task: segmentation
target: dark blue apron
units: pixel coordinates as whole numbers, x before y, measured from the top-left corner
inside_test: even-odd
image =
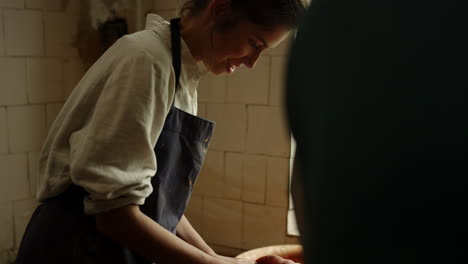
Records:
[[[97,231],[95,225],[95,216],[84,215],[83,204],[83,197],[88,194],[80,187],[72,184],[64,193],[43,202],[35,211],[27,227],[20,246],[16,262],[17,264],[42,263],[52,264],[59,263],[83,263],[144,264],[152,263],[104,236]],[[157,173],[151,180],[153,191],[140,207],[141,211],[166,229],[173,233],[184,212],[191,194],[193,186],[202,165],[207,148],[214,129],[214,123],[192,115],[174,107],[174,101],[165,121],[164,127],[154,149],[157,158],[158,166]],[[179,19],[172,19],[171,24],[171,37],[173,64],[176,75],[176,83],[178,87],[181,70],[181,61]]]

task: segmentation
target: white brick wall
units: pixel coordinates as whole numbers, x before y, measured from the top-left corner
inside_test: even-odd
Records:
[[[235,74],[229,75],[227,85],[227,92],[226,101],[230,103],[259,104],[268,104],[269,73],[270,65],[270,60],[269,56],[264,56],[258,60],[253,71],[247,67],[243,66],[236,70]]]
[[[33,9],[38,9],[42,8],[42,1],[44,0],[26,0],[26,8]]]
[[[239,153],[226,153],[225,166],[225,180],[224,197],[228,199],[238,200],[242,200],[243,181],[244,167],[244,155]]]
[[[22,199],[29,197],[30,191],[29,187],[28,174],[28,163],[26,154],[14,154],[12,155],[4,155],[0,156],[0,175],[3,175],[0,179],[0,202],[4,202]]]
[[[5,52],[4,47],[4,31],[3,14],[3,9],[0,8],[0,56],[3,56]]]
[[[49,129],[70,92],[83,74],[84,70],[76,49],[71,45],[77,33],[77,17],[80,1],[46,0],[0,0],[0,264],[13,262],[24,230],[36,205],[35,196],[38,179],[37,166],[40,150]]]
[[[47,56],[78,56],[78,50],[71,45],[76,38],[77,34],[77,28],[74,23],[77,18],[66,13],[60,12],[44,12],[45,33],[46,53]]]
[[[13,214],[12,207],[10,202],[0,202],[0,252],[8,250],[13,248],[14,246],[13,218]],[[6,263],[5,260],[4,262],[0,262],[1,263]],[[0,260],[2,260],[1,257]]]
[[[241,201],[228,200],[215,198],[205,198],[204,203],[204,209],[203,226],[204,236],[207,242],[215,244],[227,246],[235,248],[242,248],[242,235],[240,231],[242,228],[242,207],[243,205]]]
[[[161,10],[176,9],[180,7],[181,3],[183,3],[183,1],[181,0],[154,0],[154,9],[157,10]]]
[[[227,77],[224,75],[220,75],[216,76],[216,75],[209,74],[200,80],[199,84],[198,95],[199,102],[223,103],[225,102],[226,89],[227,85]]]
[[[23,58],[16,58],[0,57],[0,77],[2,88],[0,91],[0,105],[19,105],[27,103],[26,83],[26,60]]]
[[[9,137],[10,149],[13,153],[33,151],[39,151],[47,134],[46,128],[45,105],[31,105],[29,106],[21,106],[9,107],[7,111],[8,126],[9,130],[8,133]]]
[[[209,151],[206,156],[204,163],[208,164],[202,168],[201,174],[196,181],[194,190],[195,194],[199,194],[211,197],[222,197],[223,193],[224,183],[223,179],[224,171],[224,153],[217,151]]]
[[[284,244],[286,233],[286,218],[287,212],[284,208],[280,208],[262,205],[259,205],[246,203],[244,206],[243,225],[243,229],[242,233],[244,237],[243,244],[243,248],[255,248],[262,247],[266,245],[271,245]]]
[[[26,0],[26,8],[33,9],[43,9],[49,11],[60,11],[64,9],[63,3],[64,5],[65,1],[63,0]]]
[[[7,55],[18,56],[39,56],[44,55],[44,48],[43,21],[42,12],[33,10],[22,10],[4,9],[4,26],[5,30],[4,34],[6,53]]]
[[[32,58],[27,60],[27,84],[29,99],[30,103],[42,103],[59,101],[63,101],[65,98],[63,75],[63,63],[62,59],[50,58]]]
[[[283,56],[273,56],[271,60],[270,88],[269,101],[269,105],[278,106],[283,106],[285,98],[284,97],[284,87],[285,83],[286,67],[287,59]]]
[[[263,156],[248,155],[244,155],[243,164],[243,169],[242,200],[246,202],[256,203],[261,204],[265,204],[265,190],[267,167],[266,158]]]
[[[23,8],[24,6],[24,0],[0,0],[0,7],[18,8]]]
[[[246,148],[247,152],[286,157],[289,157],[290,151],[290,137],[285,120],[284,109],[279,107],[261,106],[249,106],[248,111],[248,130]]]
[[[212,103],[206,105],[206,116],[207,118],[216,122],[215,134],[214,135],[210,147],[215,150],[244,151],[245,149],[245,140],[247,133],[247,121],[246,106],[241,104],[210,104]]]
[[[268,205],[280,207],[287,208],[288,204],[288,199],[289,183],[287,175],[289,174],[289,159],[285,158],[269,157],[267,161],[267,170],[266,193],[266,204]]]
[[[7,119],[7,115],[6,110],[4,107],[0,107],[0,155],[5,154],[8,152],[8,138]]]

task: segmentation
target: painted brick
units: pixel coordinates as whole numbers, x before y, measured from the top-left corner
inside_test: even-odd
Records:
[[[5,264],[14,263],[12,259],[10,262],[10,256],[9,258],[10,252],[7,250],[1,250],[0,248],[0,262],[1,264]]]
[[[0,251],[4,251],[13,249],[14,245],[13,226],[14,228],[13,221],[13,212],[11,204],[11,202],[0,202]],[[6,262],[1,262],[4,263],[8,263]]]
[[[0,201],[9,201],[28,198],[30,194],[28,176],[28,169],[27,154],[17,154],[15,155],[4,155],[0,156],[0,175],[3,175],[0,178]]]
[[[272,245],[283,244],[286,233],[286,209],[260,205],[244,203],[243,228],[243,241],[242,245],[245,250]]]
[[[163,10],[157,9],[154,13],[160,16],[167,21],[168,21],[173,18],[178,17],[177,10],[175,9],[167,10]]]
[[[180,0],[154,0],[154,9],[157,10],[176,9],[180,7],[183,2]]]
[[[211,149],[233,151],[244,151],[247,131],[247,117],[245,105],[235,104],[207,104],[207,118],[216,122],[216,126],[210,147]]]
[[[9,255],[9,259],[10,263],[15,263],[16,259],[16,257],[18,254],[18,249],[15,249],[8,251]]]
[[[202,117],[202,118],[206,117],[206,105],[202,103],[198,103],[197,116]]]
[[[195,194],[202,194],[206,196],[217,197],[222,197],[224,184],[224,154],[225,153],[211,150],[207,152],[202,169],[198,178],[195,185],[194,190]]]
[[[21,58],[0,58],[0,79],[2,84],[2,88],[0,90],[0,105],[12,105],[25,104],[27,103],[26,86],[26,64],[25,59]]]
[[[204,216],[203,227],[205,240],[209,243],[237,248],[241,248],[242,226],[242,204],[240,201],[236,201],[212,198],[205,198],[204,203]]]
[[[31,9],[41,9],[42,7],[42,0],[26,0],[26,8]]]
[[[294,34],[289,34],[289,36],[276,47],[274,48],[268,49],[266,52],[266,54],[275,55],[281,55],[286,56],[289,54],[289,50],[294,40]]]
[[[73,42],[76,41],[77,33],[77,18],[66,13],[49,12],[45,12],[44,15],[45,35],[46,53],[47,56],[78,56],[78,49],[73,46]]]
[[[26,200],[14,201],[14,210],[15,232],[15,248],[18,249],[25,230],[30,219],[35,209],[38,205],[38,202],[34,199],[28,199]]]
[[[24,0],[0,0],[0,7],[17,8],[24,8]]]
[[[261,156],[245,155],[244,158],[243,181],[243,185],[242,200],[250,202],[264,204],[265,202],[265,185],[266,181],[267,165],[266,158]]]
[[[37,56],[44,55],[43,30],[43,25],[42,14],[40,11],[24,10],[4,10],[5,46],[7,56],[8,55],[14,55]]]
[[[35,9],[41,9],[42,7],[42,0],[26,0],[26,8]]]
[[[64,8],[65,0],[42,0],[42,6],[44,10],[55,11],[60,11],[64,10]],[[70,2],[76,2],[74,1],[67,1]]]
[[[0,9],[0,56],[3,56],[5,54],[4,39],[4,30],[3,15],[3,11],[4,10]]]
[[[38,166],[40,153],[38,152],[31,152],[29,153],[28,154],[28,158],[29,168],[28,175],[30,190],[30,196],[32,197],[36,197],[36,194],[39,181],[39,177]]]
[[[185,212],[185,215],[191,224],[197,232],[203,236],[203,196],[193,195],[192,196]]]
[[[83,76],[85,72],[85,68],[83,62],[78,58],[68,58],[64,60],[64,66],[63,64],[64,72],[64,81],[65,93],[65,97],[68,97],[79,82]]]
[[[7,115],[6,109],[2,107],[0,107],[0,154],[3,154],[8,152],[8,142]]]
[[[226,101],[229,103],[261,104],[268,104],[268,98],[269,77],[270,67],[270,58],[267,56],[259,59],[254,69],[251,69],[246,67],[242,67],[236,70],[236,72],[228,76],[227,81],[227,92]]]
[[[208,74],[202,78],[199,83],[198,88],[199,101],[204,102],[217,103],[221,103],[225,101],[225,95],[227,83],[227,79],[226,75],[218,75]]]
[[[81,15],[82,11],[82,6],[84,1],[67,1],[65,7],[65,3],[63,4],[62,5],[65,10],[66,13],[73,16],[78,17]],[[144,2],[148,1],[152,1],[150,0],[143,0]]]
[[[293,236],[289,235],[285,237],[285,244],[291,244],[300,245],[302,244],[299,236]]]
[[[63,104],[48,104],[46,108],[47,129],[49,131],[59,113],[63,106]]]
[[[285,85],[286,65],[286,61],[287,61],[285,57],[280,57],[276,56],[272,57],[272,61],[270,79],[269,105],[280,106],[284,105],[285,95],[285,91],[286,83]]]
[[[135,31],[143,30],[145,26],[146,18],[147,14],[152,12],[152,10],[154,10],[153,4],[154,6],[153,0],[140,0],[140,9],[139,11],[137,5],[134,5],[134,9],[133,12],[135,16],[134,20],[135,22]],[[137,20],[137,16],[139,16],[138,18]]]
[[[289,186],[289,158],[268,158],[268,165],[266,185],[266,205],[277,206],[287,208],[288,204]]]
[[[290,136],[287,125],[284,119],[285,115],[282,108],[276,107],[253,106],[249,106],[248,111],[248,129],[247,142],[246,146],[249,153],[254,153],[274,155],[286,157],[289,157],[290,147]]]
[[[9,107],[7,111],[9,141],[10,151],[14,152],[37,151],[41,150],[42,145],[46,137],[46,122],[45,107],[41,105],[34,105],[32,106]],[[30,132],[34,131],[34,133]]]
[[[63,64],[61,59],[47,58],[34,58],[27,60],[27,81],[28,93],[30,102],[37,103],[63,101],[65,98],[63,86],[64,85],[63,76]]]
[[[244,158],[242,154],[234,153],[226,153],[225,166],[225,186],[223,195],[225,198],[232,199],[241,200],[242,190],[243,166],[243,162]]]
[[[42,9],[50,11],[63,11],[66,3],[80,2],[80,1],[60,0],[26,0],[26,8],[31,9]]]

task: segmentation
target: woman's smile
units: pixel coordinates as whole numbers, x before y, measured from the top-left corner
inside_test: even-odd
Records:
[[[230,74],[234,72],[236,70],[237,66],[233,64],[230,60],[228,60],[226,68],[227,73]]]

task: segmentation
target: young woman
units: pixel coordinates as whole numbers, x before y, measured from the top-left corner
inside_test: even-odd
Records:
[[[183,6],[180,19],[174,19],[169,23],[154,14],[148,16],[145,30],[121,38],[91,67],[73,91],[51,129],[40,156],[40,184],[37,198],[43,202],[35,211],[25,233],[15,263],[195,263],[237,264],[254,262],[220,256],[213,251],[193,228],[183,214],[206,151],[214,126],[212,122],[196,117],[197,103],[196,87],[200,77],[207,71],[217,74],[234,72],[242,64],[252,69],[263,51],[280,43],[296,25],[297,16],[305,9],[300,0],[190,0]],[[289,262],[278,257],[272,257],[265,260],[276,263]]]

